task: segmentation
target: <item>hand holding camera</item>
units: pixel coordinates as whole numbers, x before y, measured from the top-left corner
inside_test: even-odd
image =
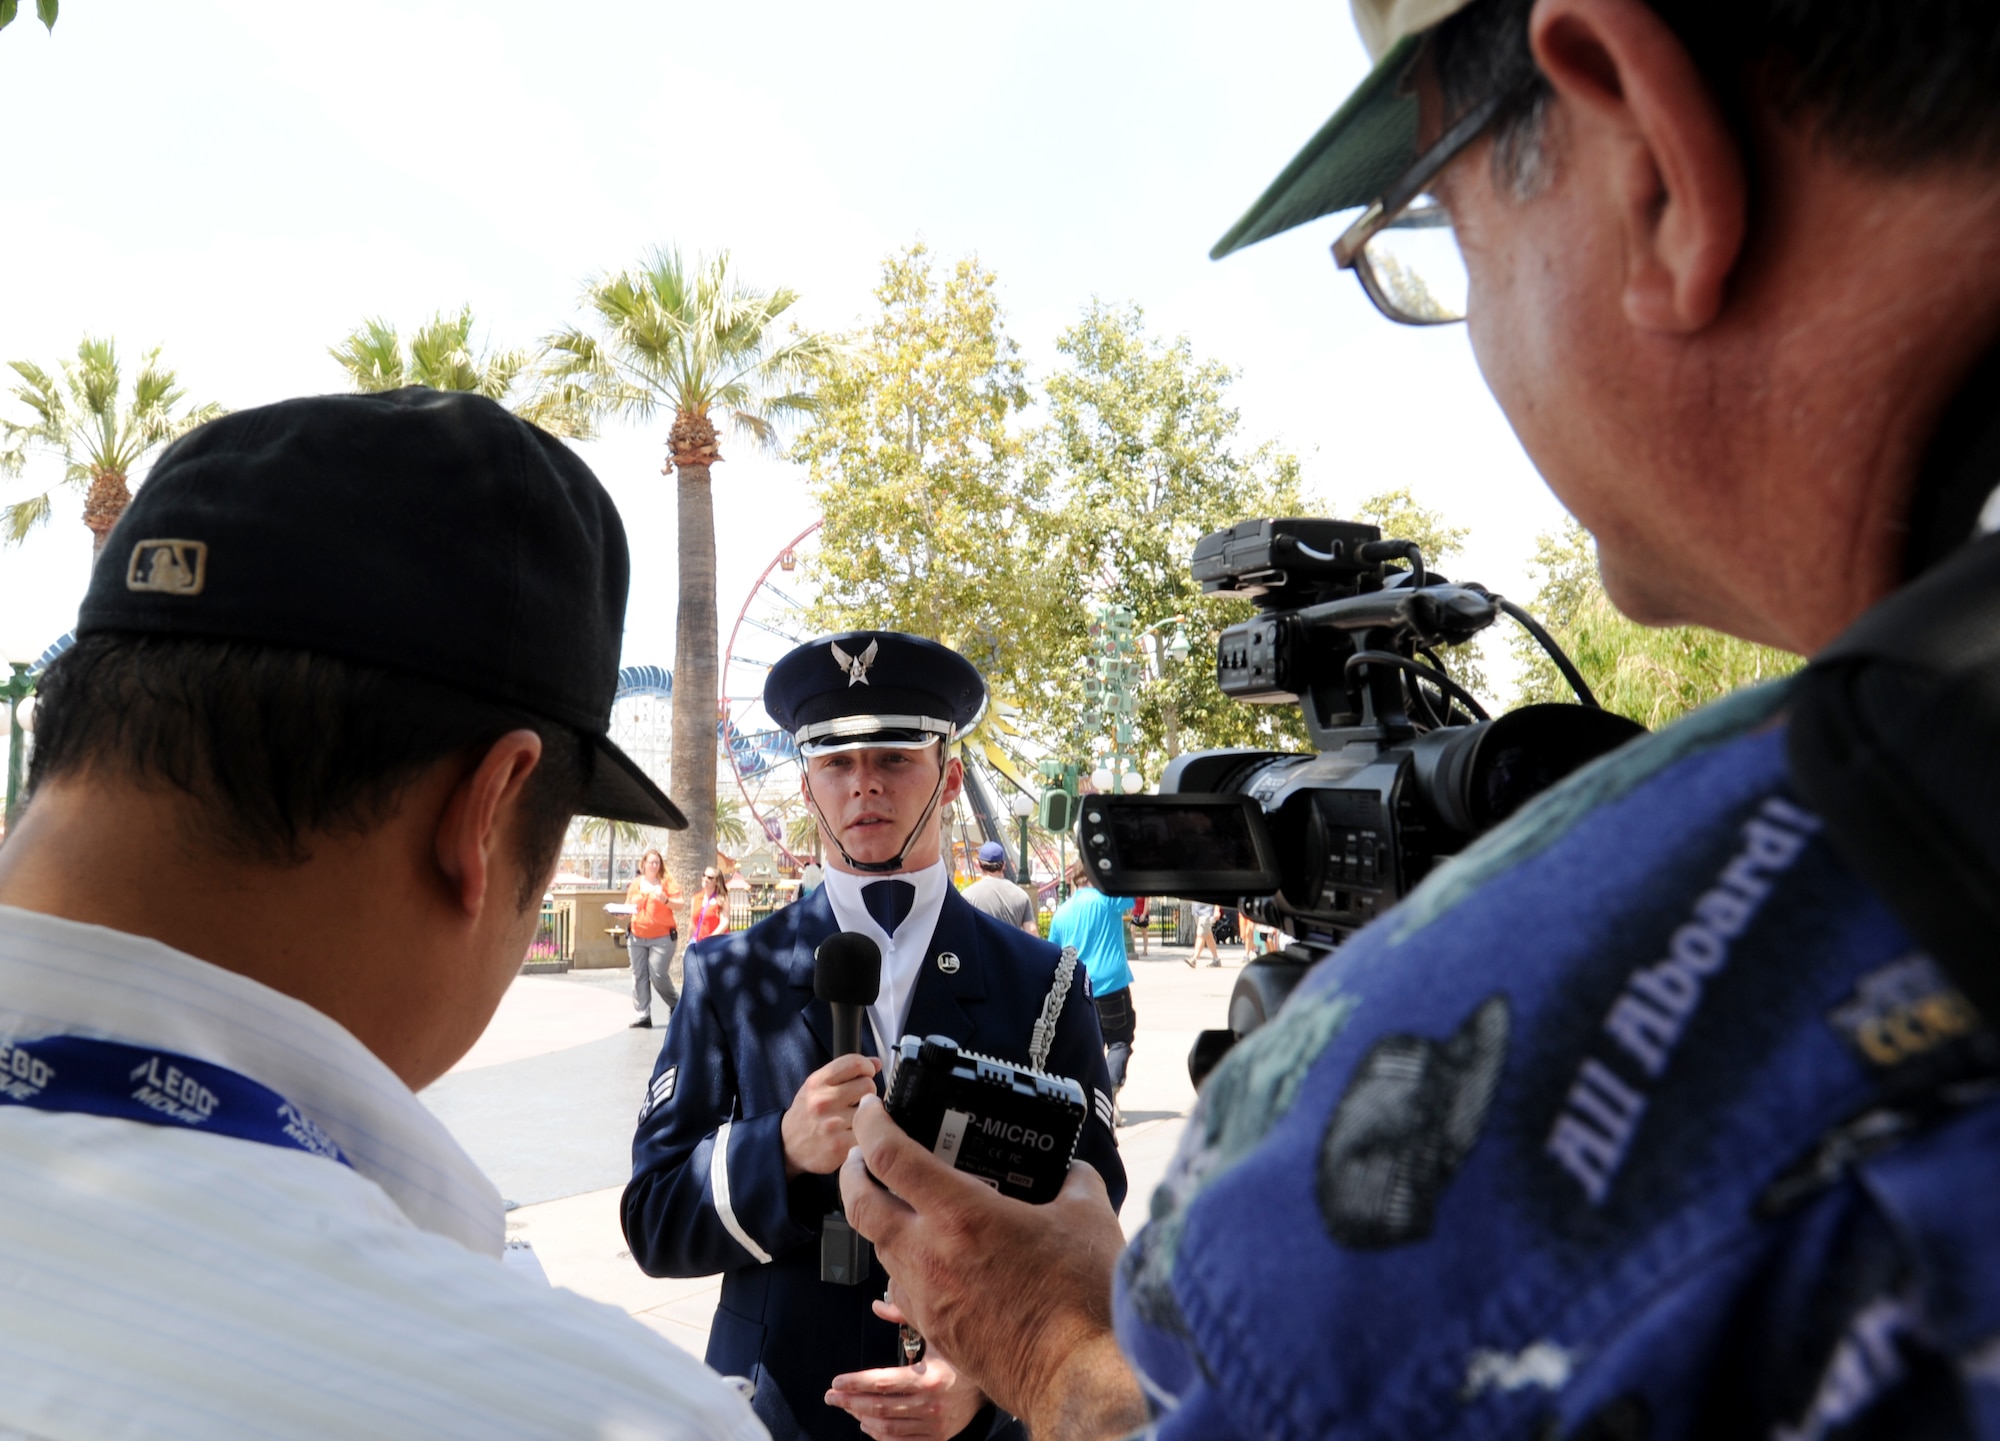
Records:
[[[1125,1239],[1100,1177],[1087,1163],[1072,1163],[1059,1193],[1041,1207],[1005,1196],[975,1176],[957,1170],[904,1132],[877,1101],[865,1098],[855,1115],[856,1148],[840,1171],[844,1206],[855,1229],[872,1240],[891,1279],[888,1299],[997,1404],[1028,1421],[1034,1434],[1057,1434],[1056,1418],[1073,1408],[1124,1417],[1131,1427],[1146,1420],[1143,1399],[1119,1358],[1109,1322],[1113,1267]]]

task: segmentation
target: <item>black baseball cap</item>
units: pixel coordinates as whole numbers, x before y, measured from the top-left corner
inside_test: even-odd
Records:
[[[107,539],[80,610],[76,634],[131,633],[237,640],[318,652],[423,678],[570,727],[587,738],[595,753],[582,813],[678,829],[687,823],[675,804],[609,738],[629,578],[629,550],[615,505],[589,468],[562,443],[482,396],[414,387],[381,393],[301,398],[233,413],[189,432],[166,449]]]

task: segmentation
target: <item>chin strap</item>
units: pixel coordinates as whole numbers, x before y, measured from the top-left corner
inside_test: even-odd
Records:
[[[805,787],[806,803],[822,833],[828,838],[850,869],[863,874],[894,874],[903,870],[908,849],[937,809],[945,781],[949,759],[940,744],[940,772],[933,794],[924,811],[906,837],[893,858],[878,862],[857,861],[845,848],[836,830],[828,824],[816,801],[809,780]]]

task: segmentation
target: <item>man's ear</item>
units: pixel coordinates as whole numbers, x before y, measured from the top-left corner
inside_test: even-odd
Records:
[[[962,761],[955,756],[946,760],[944,781],[938,804],[940,809],[951,804],[962,793],[964,770]]]
[[[434,851],[453,903],[469,918],[476,918],[484,906],[501,862],[502,847],[511,847],[518,822],[517,803],[527,781],[541,758],[542,741],[534,731],[522,728],[499,737],[451,793],[437,827]]]
[[[1681,42],[1646,0],[1538,0],[1530,19],[1530,41],[1536,59],[1566,113],[1564,160],[1600,177],[1621,220],[1625,253],[1624,311],[1638,329],[1688,334],[1710,325],[1721,311],[1728,280],[1743,255],[1748,203],[1743,155],[1718,103]]]

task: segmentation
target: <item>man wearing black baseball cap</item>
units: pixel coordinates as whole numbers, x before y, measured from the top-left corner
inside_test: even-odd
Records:
[[[164,452],[96,563],[73,645],[43,677],[29,801],[0,853],[0,1266],[11,1279],[0,1321],[0,1430],[26,1435],[761,1436],[734,1390],[638,1325],[505,1267],[499,1195],[415,1096],[476,1040],[520,965],[568,819],[579,810],[657,825],[684,824],[670,800],[607,739],[629,569],[623,529],[602,486],[565,447],[484,398],[415,390],[286,401],[210,422]]]

